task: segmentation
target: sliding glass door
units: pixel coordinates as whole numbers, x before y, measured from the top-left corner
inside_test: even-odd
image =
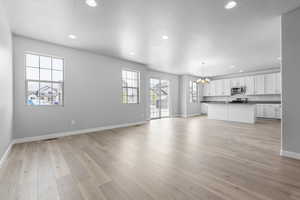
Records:
[[[169,86],[170,84],[168,80],[163,80],[152,78],[150,80],[150,115],[151,119],[158,119],[164,117],[169,117],[170,113],[169,108]]]

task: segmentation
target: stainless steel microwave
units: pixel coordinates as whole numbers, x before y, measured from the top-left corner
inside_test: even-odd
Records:
[[[246,87],[235,87],[231,88],[231,96],[235,95],[239,95],[247,93],[246,92]]]

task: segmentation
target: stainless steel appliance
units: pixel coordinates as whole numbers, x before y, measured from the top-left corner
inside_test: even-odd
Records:
[[[233,100],[229,103],[248,103],[248,98],[237,98]]]
[[[246,93],[246,87],[234,87],[232,88],[231,89],[231,96],[237,95],[241,95]]]

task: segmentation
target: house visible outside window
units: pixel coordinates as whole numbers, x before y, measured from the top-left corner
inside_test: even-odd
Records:
[[[139,104],[140,86],[140,73],[136,71],[126,70],[122,70],[122,102],[125,104]]]
[[[25,53],[25,62],[26,100],[26,105],[37,106],[43,106],[63,105],[64,78],[64,59],[61,58],[30,53]]]
[[[198,103],[198,86],[196,81],[189,81],[189,89],[190,103]]]

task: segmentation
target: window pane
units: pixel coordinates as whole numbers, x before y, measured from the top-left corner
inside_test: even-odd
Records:
[[[139,95],[138,94],[137,89],[132,89],[132,94],[135,96]]]
[[[138,103],[138,90],[139,84],[138,86],[139,80],[139,72],[123,70],[122,73],[122,85],[123,89],[122,93],[123,97],[123,103]]]
[[[128,103],[134,103],[134,99],[133,96],[128,96]]]
[[[27,105],[39,105],[39,99],[38,94],[39,86],[39,82],[35,82],[29,81],[27,83]]]
[[[63,71],[61,71],[53,70],[52,73],[53,79],[51,80],[56,81],[63,81]]]
[[[53,83],[53,87],[52,92],[53,90],[53,96],[52,101],[53,99],[53,104],[58,105],[62,105],[63,103],[63,84],[61,83]]]
[[[132,88],[128,88],[128,95],[131,96],[133,95],[133,92]]]
[[[63,59],[53,58],[52,61],[52,65],[53,69],[58,70],[63,70],[63,66],[64,64]]]
[[[122,72],[122,76],[123,80],[126,79],[126,71],[123,70]]]
[[[40,82],[40,88],[39,92],[40,98],[40,105],[51,105],[52,103],[52,88],[51,83]]]
[[[137,79],[138,77],[137,78],[138,73],[134,72],[136,73],[133,73],[133,79]]]
[[[49,81],[51,81],[51,70],[45,69],[40,69],[40,80]]]
[[[123,103],[127,104],[128,103],[127,98],[127,96],[123,96]]]
[[[50,57],[40,56],[40,67],[43,68],[51,69],[51,58]]]
[[[127,96],[128,95],[127,90],[127,88],[123,88],[123,96]]]
[[[132,80],[132,87],[137,87],[138,86],[137,81],[138,80]]]
[[[26,55],[26,66],[35,67],[39,67],[39,56],[30,54],[26,54],[25,57]]]
[[[126,80],[122,80],[122,85],[123,87],[127,87],[128,85],[127,81]]]
[[[26,67],[26,77],[27,81],[28,79],[33,80],[39,80],[39,68]]]
[[[26,80],[36,80],[34,81],[27,81],[27,89],[26,93],[27,97],[27,105],[62,105],[63,103],[63,78],[64,60],[59,58],[53,58],[49,56],[36,55],[30,54],[25,54],[26,64]],[[58,82],[62,82],[62,83],[53,83],[53,81]]]

